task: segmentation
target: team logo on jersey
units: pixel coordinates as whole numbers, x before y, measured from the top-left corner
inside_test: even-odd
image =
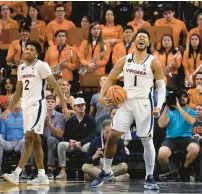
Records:
[[[130,69],[126,69],[126,72],[131,73],[133,73],[137,75],[147,75],[145,71],[138,70]]]

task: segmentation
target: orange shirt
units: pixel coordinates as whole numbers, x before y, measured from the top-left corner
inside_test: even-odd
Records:
[[[174,61],[174,55],[171,53],[168,54],[166,58],[166,54],[165,53],[161,54],[157,51],[155,51],[153,55],[156,56],[157,59],[161,62],[163,69],[164,69]],[[178,58],[180,59],[175,60],[175,63],[173,65],[173,71],[172,69],[171,74],[178,74],[178,69],[180,66],[182,61],[182,57]]]
[[[74,70],[78,68],[78,62],[79,62],[77,53],[75,48],[71,47],[68,45],[67,44],[61,52],[60,56],[59,57],[59,52],[57,48],[57,45],[52,45],[54,46],[49,47],[46,53],[44,61],[45,61],[50,65],[48,66],[52,67],[56,66],[59,62],[61,62],[70,56],[71,56],[71,52],[72,53],[72,57],[66,62],[69,64],[70,70],[66,68],[65,67],[62,71],[62,78],[65,80],[72,80],[73,78],[72,70]],[[71,51],[72,48],[72,52]]]
[[[188,92],[190,96],[190,100],[189,107],[193,109],[195,109],[197,104],[202,104],[202,94],[201,96],[196,88],[195,88],[193,89],[188,90]]]
[[[87,44],[87,40],[84,40],[79,48],[79,59],[81,64],[85,66],[87,66],[90,61],[100,53],[100,43],[97,44],[94,49],[93,56],[92,55],[92,47],[91,45],[89,49],[90,51],[88,52]],[[105,67],[108,62],[110,55],[110,47],[108,43],[106,41],[105,45],[106,43],[107,50],[106,50],[104,55],[99,61],[99,59],[95,62],[98,66],[95,72],[95,74],[105,74]]]
[[[114,47],[113,53],[112,56],[112,62],[114,66],[120,58],[125,56],[126,54],[127,56],[125,44],[124,42],[119,42],[121,43],[117,43]],[[134,42],[130,47],[128,51],[128,54],[134,52],[136,47],[135,46]]]
[[[26,1],[12,1],[10,5],[14,12],[12,13],[12,17],[14,17],[19,14],[20,15],[24,15],[22,16],[26,17],[28,12],[28,7],[26,3]]]
[[[5,23],[4,22],[1,18],[0,23],[0,36],[1,34],[1,30],[4,29],[17,28],[18,30],[19,27],[18,22],[12,19],[9,19],[9,22]],[[8,44],[2,44],[0,41],[0,49],[5,50],[7,50],[8,49],[10,45]]]
[[[152,25],[148,22],[143,20],[143,22],[141,26],[139,26],[135,19],[134,20],[127,23],[127,25],[129,25],[133,27],[134,33],[136,33],[139,28],[146,28],[151,26]]]
[[[10,96],[6,95],[0,95],[0,108],[3,108],[4,110],[8,107],[10,100]]]
[[[173,20],[169,22],[166,21],[165,18],[160,19],[156,20],[155,25],[156,26],[168,26],[172,27],[173,31],[174,47],[177,47],[179,44],[180,37],[181,31],[186,39],[186,37],[188,32],[188,31],[184,22],[175,18],[173,18]]]
[[[202,64],[202,60],[200,58],[201,54],[200,56],[200,52],[196,57],[196,53],[194,53],[194,56],[192,54],[190,59],[188,56],[188,50],[186,50],[183,55],[183,64],[186,78],[185,76],[185,80],[189,79],[188,78],[188,76],[190,76],[196,69],[196,68]],[[195,66],[196,66],[194,69],[194,59],[195,57],[196,62]]]
[[[56,31],[59,30],[67,30],[71,28],[75,28],[76,27],[73,22],[70,21],[65,19],[60,23],[58,23],[58,22],[56,19],[52,21],[47,25],[46,32],[46,34],[49,46],[51,46],[55,44],[56,44],[54,40],[55,38],[54,36]]]

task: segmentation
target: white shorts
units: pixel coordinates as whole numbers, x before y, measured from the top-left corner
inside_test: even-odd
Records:
[[[153,103],[152,99],[126,99],[125,101],[117,111],[114,117],[112,124],[112,129],[116,130],[117,131],[125,133],[130,132],[131,124],[135,122],[135,129],[137,136],[142,137],[146,137],[153,136],[153,131],[154,119],[152,114],[153,108]]]
[[[33,104],[28,108],[24,110],[23,111],[23,121],[24,133],[26,133],[26,131],[30,131],[35,130],[33,131],[37,134],[43,134],[44,126],[45,119],[47,114],[47,106],[46,99],[43,99]]]

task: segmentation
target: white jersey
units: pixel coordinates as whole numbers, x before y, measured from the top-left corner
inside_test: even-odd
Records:
[[[152,61],[155,57],[151,55],[148,54],[148,55],[144,62],[140,64],[135,63],[134,60],[133,55],[134,57],[134,53],[133,53],[126,55],[126,61],[123,68],[124,80],[124,88],[126,92],[127,96],[127,99],[140,98],[148,99],[152,94],[154,75],[151,68],[151,63]]]
[[[23,85],[22,96],[21,104],[22,110],[24,110],[28,108],[33,104],[45,98],[46,82],[46,78],[52,74],[51,70],[48,64],[47,63],[40,60],[36,60],[32,65],[28,66],[24,63],[19,66],[18,69],[18,81],[22,81]]]

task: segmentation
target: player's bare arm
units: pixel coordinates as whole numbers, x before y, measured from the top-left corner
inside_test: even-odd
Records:
[[[8,107],[7,108],[2,114],[3,119],[4,119],[6,120],[8,115],[10,112],[15,106],[19,101],[22,95],[22,93],[23,85],[21,81],[18,81],[16,85],[16,90],[12,97],[12,98]]]
[[[155,81],[156,79],[156,83],[158,86],[158,98],[157,107],[154,108],[153,113],[154,116],[159,116],[161,108],[165,100],[166,89],[165,85],[163,69],[161,64],[159,60],[155,59],[154,59],[151,64],[151,66],[154,76]]]
[[[53,87],[55,91],[60,100],[62,106],[63,112],[63,113],[66,117],[67,118],[71,117],[70,116],[70,114],[65,102],[64,97],[64,95],[61,90],[58,84],[53,75],[51,75],[47,77],[48,84],[49,83],[52,87],[52,89]]]
[[[126,57],[122,57],[124,58],[119,59],[119,61],[117,62],[112,70],[109,75],[106,81],[103,85],[100,92],[99,98],[99,102],[104,105],[105,105],[106,107],[107,103],[104,98],[104,96],[108,88],[114,84],[115,84],[115,83],[117,79],[117,78],[122,71],[123,71],[123,67],[125,63]]]

